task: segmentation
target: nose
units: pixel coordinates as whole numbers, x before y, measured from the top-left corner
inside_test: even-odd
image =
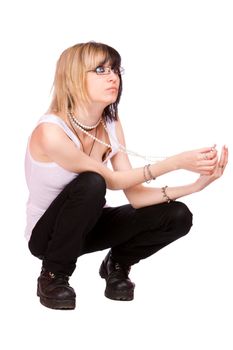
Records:
[[[108,77],[108,81],[117,81],[115,80],[119,79],[119,75],[117,73],[116,74],[112,68],[110,72],[107,76]]]

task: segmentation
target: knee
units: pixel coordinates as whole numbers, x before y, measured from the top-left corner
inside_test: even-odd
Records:
[[[40,259],[41,260],[43,260],[43,255],[44,255],[41,249],[41,248],[40,246],[40,250],[34,242],[32,238],[32,236],[28,243],[28,247],[32,255]]]
[[[84,180],[87,185],[88,188],[92,190],[91,191],[99,193],[100,192],[105,194],[106,190],[106,183],[104,177],[99,174],[95,172],[91,171],[87,171],[87,172],[80,173],[80,180],[82,181]]]
[[[105,197],[106,191],[106,183],[104,178],[99,174],[95,172],[91,171],[87,171],[79,174],[76,179],[73,189],[84,192],[86,198],[91,197],[96,199]]]
[[[172,203],[172,207],[173,206],[170,213],[170,219],[172,223],[172,224],[178,233],[182,236],[187,234],[190,230],[192,226],[192,220],[193,216],[189,209],[184,203],[175,201],[173,202]]]

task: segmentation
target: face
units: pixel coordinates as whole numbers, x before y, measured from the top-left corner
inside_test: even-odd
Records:
[[[111,69],[110,65],[106,64],[97,68],[87,72],[86,81],[88,94],[91,102],[99,105],[101,104],[104,108],[109,105],[115,102],[117,98],[119,89],[120,82],[119,71],[118,69]]]

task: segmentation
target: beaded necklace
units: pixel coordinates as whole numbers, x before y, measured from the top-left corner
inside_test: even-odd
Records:
[[[83,124],[72,114],[71,113],[72,117],[73,121],[74,119],[75,124],[80,126],[83,129],[88,130],[92,130],[96,128],[97,128],[100,123],[102,119],[102,117],[99,119],[95,125],[89,126]]]
[[[111,135],[114,140],[118,146],[120,151],[129,155],[141,158],[145,160],[145,161],[149,161],[154,163],[160,161],[164,159],[166,159],[166,157],[160,156],[150,156],[142,155],[134,151],[130,150],[124,146],[120,144],[116,138],[112,135]],[[95,136],[91,134],[84,128],[81,125],[73,115],[71,112],[68,112],[68,117],[72,125],[76,127],[95,141],[107,147],[107,148],[111,148],[113,147],[109,144],[99,139]],[[98,126],[101,122],[107,134],[108,134],[108,131],[105,123],[103,119],[101,118],[98,122]]]
[[[71,122],[71,126],[75,134],[80,142],[82,146],[83,151],[84,151],[84,147],[82,142],[78,135],[78,134],[72,123]],[[94,146],[96,140],[94,139],[92,143],[91,148],[88,154],[90,156]],[[97,135],[97,128],[96,126],[95,133],[95,139]]]
[[[77,122],[73,115],[69,112],[68,111],[68,116],[71,123],[74,126],[80,130],[85,134],[87,135],[95,141],[109,148],[113,147],[109,144],[99,139],[95,136],[91,134],[78,123]],[[108,132],[103,122],[102,117],[100,121],[104,126],[104,128],[108,135]]]

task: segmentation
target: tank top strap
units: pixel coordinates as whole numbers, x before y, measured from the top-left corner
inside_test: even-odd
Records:
[[[116,128],[115,121],[110,122],[108,121],[107,120],[106,125],[107,129],[109,133],[110,141],[111,144],[115,150],[119,149],[119,143],[116,133]]]
[[[79,147],[80,147],[80,142],[77,137],[66,124],[61,118],[53,114],[45,114],[39,119],[38,124],[38,125],[42,123],[52,123],[57,125],[63,129],[63,130],[70,139]]]

